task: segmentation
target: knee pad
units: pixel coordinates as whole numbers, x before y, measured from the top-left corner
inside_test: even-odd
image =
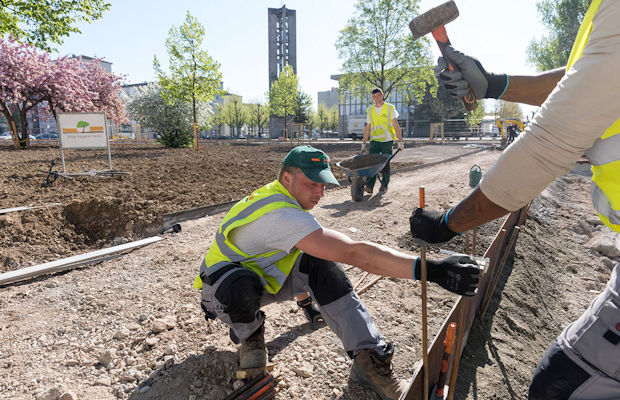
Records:
[[[308,283],[314,295],[315,299],[319,305],[325,305],[334,301],[351,292],[353,289],[352,285],[340,263],[320,259],[304,253],[300,262],[299,271],[309,276]]]
[[[233,323],[249,323],[255,320],[260,308],[260,304],[264,289],[257,274],[247,269],[239,269],[227,277],[224,281],[220,283],[215,293],[215,296],[219,302],[226,306],[226,312]]]

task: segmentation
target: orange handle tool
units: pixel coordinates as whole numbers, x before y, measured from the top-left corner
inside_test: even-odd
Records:
[[[444,394],[444,389],[447,378],[447,373],[449,366],[450,358],[453,350],[455,337],[456,327],[456,323],[451,322],[447,328],[446,337],[443,343],[444,345],[444,352],[442,358],[439,377],[435,394],[439,398],[443,398]]]

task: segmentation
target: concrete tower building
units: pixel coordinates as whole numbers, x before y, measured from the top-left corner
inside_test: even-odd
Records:
[[[296,57],[296,11],[288,9],[284,5],[280,8],[268,8],[268,57],[269,89],[273,82],[277,80],[281,72],[286,65],[291,65],[296,75],[297,74]],[[270,137],[275,138],[283,135],[284,129],[284,119],[273,115],[270,119]],[[287,121],[287,126],[291,121],[290,117]]]

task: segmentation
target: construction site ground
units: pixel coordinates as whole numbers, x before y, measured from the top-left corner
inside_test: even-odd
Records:
[[[165,149],[153,144],[113,144],[112,167],[132,174],[108,179],[91,177],[61,178],[48,187],[41,187],[50,160],[61,157],[57,146],[39,144],[24,152],[0,145],[0,209],[58,203],[44,208],[0,214],[0,272],[6,272],[158,234],[165,240],[98,264],[0,287],[0,399],[58,399],[63,392],[73,392],[73,399],[222,399],[242,383],[235,379],[236,347],[229,339],[227,327],[218,321],[205,321],[199,305],[200,293],[190,287],[224,213],[181,223],[182,232],[161,234],[162,214],[237,199],[275,178],[280,162],[293,145],[286,143],[255,145],[231,143],[203,143],[201,150]],[[578,165],[574,171],[559,179],[534,201],[484,320],[475,320],[460,366],[455,399],[525,399],[529,379],[547,347],[568,323],[577,318],[604,286],[615,263],[620,261],[617,236],[598,222],[589,198],[589,165]],[[418,186],[426,187],[426,205],[432,209],[448,209],[469,193],[469,169],[477,163],[485,173],[502,152],[491,148],[427,168],[413,168],[478,150],[478,141],[446,145],[409,144],[393,161],[394,174],[387,194],[367,197],[360,203],[352,202],[349,187],[330,189],[313,213],[322,225],[341,231],[356,240],[371,240],[416,255],[419,249],[410,240],[408,217],[418,203]],[[325,325],[314,331],[294,302],[267,306],[266,341],[277,382],[277,399],[374,399],[378,396],[348,380],[351,363],[336,336]],[[422,356],[420,282],[385,278],[361,295],[382,335],[395,344],[394,368],[399,377],[410,378]],[[429,283],[429,333],[432,338],[453,305],[456,297]],[[104,150],[66,151],[67,172],[107,168],[107,156]],[[316,143],[332,157],[332,164],[359,151],[359,142]],[[482,253],[492,241],[502,221],[496,221],[478,228],[478,253]],[[443,248],[464,252],[464,237],[458,237]],[[356,268],[345,266],[354,284],[364,273]],[[443,257],[436,248],[430,248],[429,258]]]

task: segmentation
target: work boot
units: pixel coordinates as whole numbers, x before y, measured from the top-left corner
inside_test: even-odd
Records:
[[[364,191],[367,193],[372,194],[373,192],[373,188],[369,186],[365,185],[364,187]]]
[[[267,361],[267,350],[265,346],[264,333],[264,324],[262,324],[251,336],[242,343],[238,351],[239,359],[239,369],[249,369],[266,367]]]
[[[312,301],[311,297],[307,297],[305,300],[297,301],[297,305],[303,310],[304,314],[309,321],[313,329],[318,329],[320,322],[324,320],[318,308]]]
[[[357,354],[354,359],[350,375],[351,379],[361,385],[370,388],[379,395],[382,400],[397,400],[405,391],[407,387],[407,380],[397,380],[394,375],[392,370],[391,361],[393,353],[393,344],[389,343],[387,352],[381,356],[373,349],[364,349]]]

